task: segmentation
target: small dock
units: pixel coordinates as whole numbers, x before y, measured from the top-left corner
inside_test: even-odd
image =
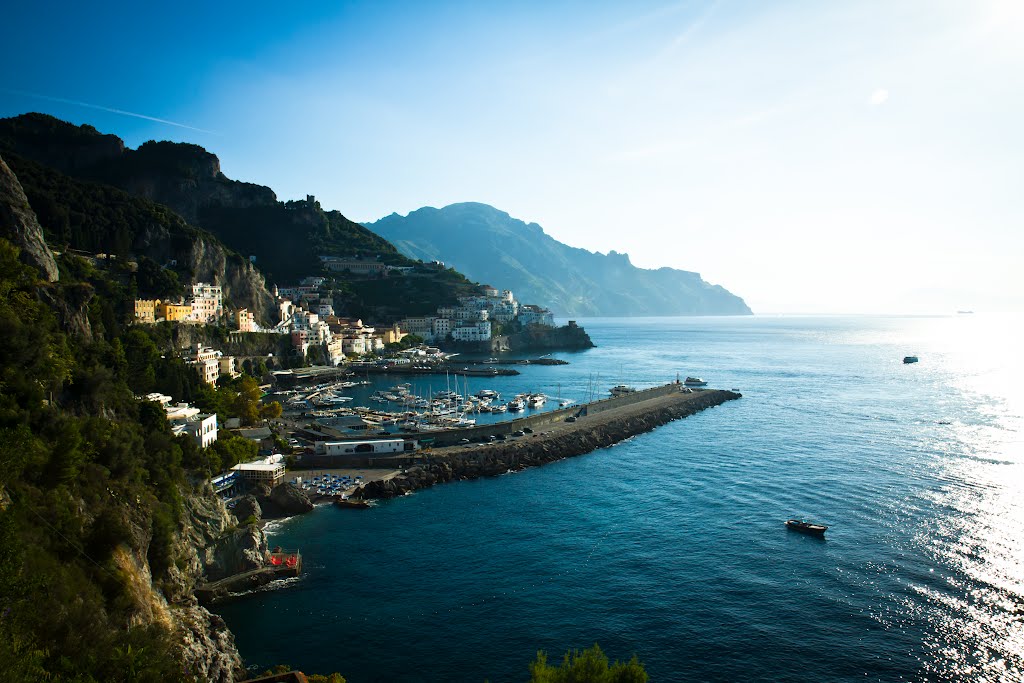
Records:
[[[294,577],[300,575],[302,568],[302,557],[298,550],[275,550],[268,553],[267,564],[259,568],[231,575],[216,581],[198,585],[193,592],[203,605],[209,605],[228,599],[234,595],[255,589],[276,579]]]

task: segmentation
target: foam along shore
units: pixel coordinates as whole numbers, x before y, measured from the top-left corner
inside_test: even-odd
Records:
[[[590,404],[590,410],[573,422],[557,421],[535,428],[533,433],[504,441],[438,448],[420,455],[419,463],[394,476],[366,483],[360,495],[365,498],[391,498],[440,483],[502,474],[544,464],[565,458],[584,454],[609,446],[672,421],[741,397],[737,392],[721,390],[702,390],[687,392],[679,385],[668,385],[629,395],[627,400],[606,399],[600,411],[594,411],[595,404]]]

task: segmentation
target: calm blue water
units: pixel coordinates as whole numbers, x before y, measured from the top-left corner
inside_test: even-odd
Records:
[[[716,387],[741,389],[745,397],[606,449],[517,474],[438,487],[361,512],[326,507],[278,526],[271,543],[302,548],[307,572],[295,583],[220,607],[248,664],[260,668],[284,662],[311,672],[341,671],[350,681],[522,681],[538,648],[553,656],[598,642],[615,659],[638,654],[654,681],[1021,680],[1024,675],[1024,371],[1008,346],[1019,319],[978,315],[941,318],[795,317],[582,320],[599,348],[564,356],[569,366],[526,368],[522,376],[485,383],[503,391],[541,390],[582,400],[596,382],[603,392],[620,381],[640,386],[668,382],[679,373],[701,375]],[[833,524],[825,541],[788,532],[781,523],[794,514]],[[922,362],[904,367],[900,358],[916,351]]]

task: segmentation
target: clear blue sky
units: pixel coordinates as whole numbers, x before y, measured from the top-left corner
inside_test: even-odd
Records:
[[[461,201],[483,201],[541,226],[563,242],[592,250],[628,252],[638,266],[691,269],[743,296],[757,312],[935,312],[1024,309],[1024,190],[1024,0],[775,2],[685,2],[387,3],[184,3],[165,10],[142,3],[90,7],[82,3],[21,3],[5,8],[0,30],[0,116],[38,110],[122,136],[131,147],[151,138],[195,142],[219,155],[226,175],[271,186],[284,199],[312,195],[358,221]]]

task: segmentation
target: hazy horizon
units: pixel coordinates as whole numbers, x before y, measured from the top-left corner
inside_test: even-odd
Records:
[[[7,63],[20,66],[0,78],[0,117],[37,110],[121,136],[132,148],[151,138],[193,142],[217,154],[228,177],[271,186],[283,200],[311,194],[359,223],[468,200],[490,204],[576,248],[629,254],[635,266],[688,269],[740,296],[758,313],[940,313],[1024,310],[1016,263],[1024,252],[1024,211],[1015,182],[1024,168],[1024,49],[1017,37],[1024,26],[1024,4],[1002,1],[967,3],[913,1],[822,6],[796,2],[552,3],[494,7],[463,3],[318,3],[296,11],[269,3],[165,10],[114,3],[101,7],[32,5],[10,8],[0,51]]]

